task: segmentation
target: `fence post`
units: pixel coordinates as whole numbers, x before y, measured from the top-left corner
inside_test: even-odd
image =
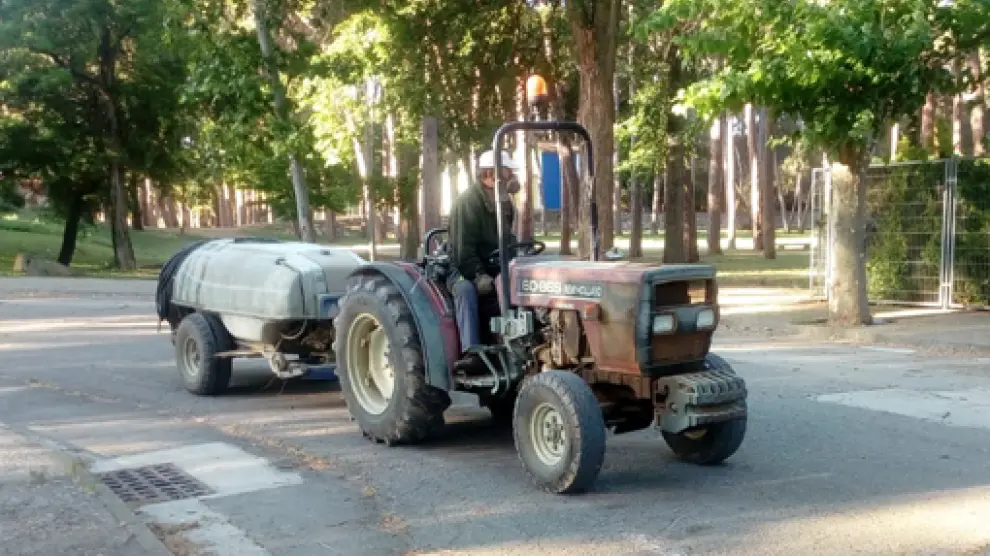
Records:
[[[954,261],[956,230],[956,209],[958,170],[958,158],[954,156],[946,160],[945,167],[945,186],[943,193],[942,247],[941,252],[939,301],[940,307],[944,310],[950,309],[953,303]]]
[[[834,221],[832,201],[832,182],[831,163],[827,155],[823,155],[825,171],[825,192],[822,204],[826,214],[826,225],[825,280],[825,298],[827,302],[831,303],[832,297],[833,270],[834,248]]]

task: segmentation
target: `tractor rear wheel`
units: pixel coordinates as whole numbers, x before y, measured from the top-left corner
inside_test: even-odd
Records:
[[[513,414],[514,436],[517,452],[526,470],[542,490],[558,494],[578,493],[587,490],[597,477],[604,461],[606,437],[606,428],[601,408],[591,389],[582,378],[568,371],[546,371],[527,379],[521,387]]]
[[[452,402],[446,392],[426,384],[426,371],[419,334],[411,311],[401,294],[390,281],[379,275],[363,275],[355,278],[339,305],[341,310],[335,321],[335,347],[338,367],[337,372],[348,408],[366,437],[390,445],[422,441],[443,425],[443,413]]]

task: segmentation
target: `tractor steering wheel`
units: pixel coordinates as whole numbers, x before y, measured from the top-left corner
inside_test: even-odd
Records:
[[[510,244],[507,248],[509,252],[518,255],[521,250],[524,256],[534,256],[538,255],[544,251],[546,247],[544,242],[536,240],[528,240]],[[500,250],[496,249],[489,254],[488,263],[492,266],[498,266],[500,263]]]

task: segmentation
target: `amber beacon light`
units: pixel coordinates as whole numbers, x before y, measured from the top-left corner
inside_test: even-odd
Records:
[[[534,74],[527,78],[526,85],[527,97],[534,117],[539,120],[545,116],[544,111],[548,100],[547,85],[545,80],[541,75]]]

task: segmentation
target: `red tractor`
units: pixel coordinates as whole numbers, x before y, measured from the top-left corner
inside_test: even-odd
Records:
[[[490,304],[490,332],[478,352],[491,374],[467,376],[453,371],[460,347],[451,294],[444,284],[452,266],[441,239],[446,230],[436,229],[426,234],[423,259],[416,263],[368,263],[352,272],[334,320],[337,372],[351,414],[366,437],[385,445],[420,443],[443,426],[451,390],[475,394],[497,419],[511,419],[516,449],[525,469],[541,489],[554,493],[583,492],[594,482],[604,461],[607,428],[619,434],[657,426],[669,447],[682,459],[704,466],[719,463],[736,452],[745,436],[747,417],[747,391],[744,382],[722,358],[708,352],[719,318],[715,268],[707,264],[662,265],[598,260],[597,208],[591,192],[592,260],[588,261],[537,256],[546,246],[537,240],[510,245],[502,211],[498,211],[500,248],[490,256],[500,269],[495,298]],[[504,124],[495,134],[493,151],[500,153],[503,135],[518,130],[579,133],[586,140],[588,173],[593,173],[590,135],[574,122],[529,121]],[[501,161],[495,156],[496,196],[502,198]]]

